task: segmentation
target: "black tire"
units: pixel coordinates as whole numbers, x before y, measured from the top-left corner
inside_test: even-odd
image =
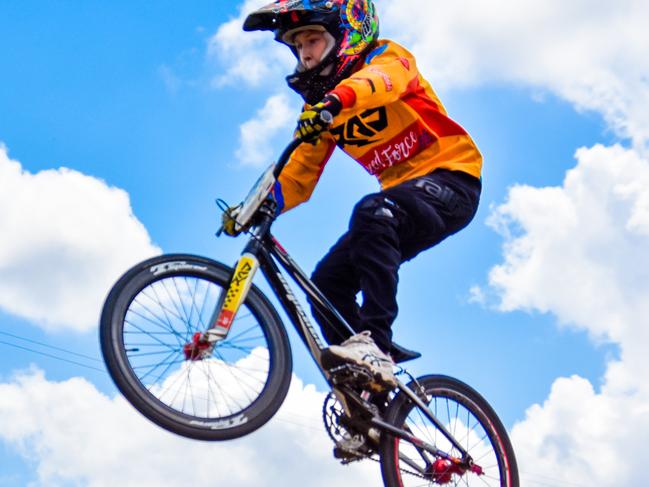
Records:
[[[457,472],[446,470],[447,464],[427,452],[423,452],[408,442],[386,433],[382,434],[380,445],[380,460],[385,487],[434,486],[445,485],[519,487],[518,469],[513,449],[505,428],[494,411],[482,396],[466,384],[447,376],[431,375],[416,379],[424,389],[429,409],[464,447],[481,470]],[[456,458],[461,458],[460,454],[432,423],[404,393],[400,391],[389,404],[385,419],[392,424],[408,429],[416,436]],[[412,390],[417,390],[414,380],[407,386]],[[438,469],[435,475],[432,469],[436,461]]]
[[[203,360],[188,360],[183,350],[184,345],[190,342],[194,333],[205,330],[221,292],[227,290],[233,269],[214,261],[198,256],[177,254],[159,256],[136,265],[119,279],[107,297],[101,315],[100,338],[103,355],[109,372],[119,390],[138,411],[162,428],[192,439],[218,441],[241,437],[261,427],[276,413],[286,396],[290,383],[292,367],[290,348],[285,329],[275,309],[256,286],[252,286],[238,313],[227,339],[218,343],[211,355]]]

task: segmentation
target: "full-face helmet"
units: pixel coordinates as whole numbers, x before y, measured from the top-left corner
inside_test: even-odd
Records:
[[[301,95],[307,103],[314,104],[319,101],[342,80],[350,75],[354,67],[376,40],[379,32],[378,17],[372,0],[278,0],[250,14],[244,23],[244,30],[249,31],[264,30],[274,31],[276,40],[290,47],[298,62],[295,72],[286,78],[289,86]],[[318,64],[309,69],[302,65],[293,41],[295,35],[304,30],[318,30],[328,33],[333,41]]]

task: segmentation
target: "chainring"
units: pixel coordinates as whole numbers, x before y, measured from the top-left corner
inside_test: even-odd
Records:
[[[323,406],[323,419],[327,433],[334,443],[337,444],[343,441],[348,440],[354,436],[342,425],[340,420],[344,415],[344,410],[342,405],[334,393],[330,392],[325,399]]]

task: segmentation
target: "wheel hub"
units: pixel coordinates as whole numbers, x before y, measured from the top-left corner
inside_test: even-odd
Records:
[[[453,481],[452,477],[455,475],[462,476],[467,471],[466,467],[447,459],[439,458],[431,464],[429,475],[436,484],[442,485],[449,484]]]
[[[212,345],[201,332],[197,332],[192,336],[192,341],[187,343],[183,346],[183,350],[186,360],[191,361],[200,361],[210,356],[212,351]]]

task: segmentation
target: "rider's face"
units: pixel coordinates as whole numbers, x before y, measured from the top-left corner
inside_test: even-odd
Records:
[[[322,59],[323,54],[327,46],[327,42],[324,33],[316,30],[307,30],[297,33],[293,40],[301,63],[308,69],[315,67]]]

